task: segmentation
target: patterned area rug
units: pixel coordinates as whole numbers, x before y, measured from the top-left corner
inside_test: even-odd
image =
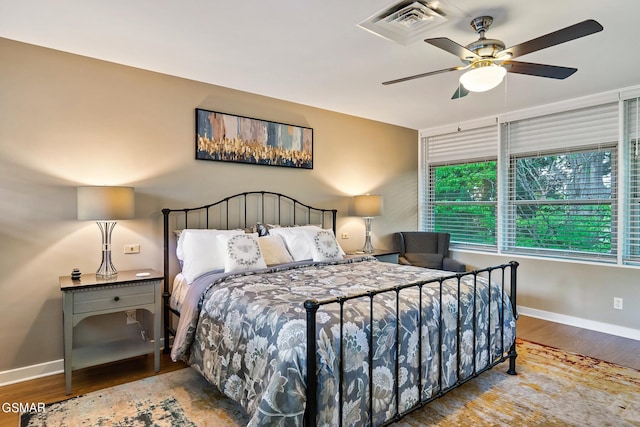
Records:
[[[517,368],[519,376],[506,375],[507,363],[498,366],[397,423],[397,427],[422,426],[640,426],[640,372],[590,358],[519,340]],[[177,371],[106,389],[47,406],[45,414],[22,414],[20,426],[246,426],[248,419],[242,409],[211,386],[192,369],[182,369]]]

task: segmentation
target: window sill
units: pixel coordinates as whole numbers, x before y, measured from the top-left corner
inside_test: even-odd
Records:
[[[485,251],[461,248],[450,247],[450,253],[465,253],[518,259],[530,259],[534,260],[554,262],[596,266],[617,268],[632,269],[640,270],[640,265],[624,264],[620,262],[583,260],[566,258],[561,258],[545,256],[540,256],[528,254],[516,254],[508,252],[492,251]]]

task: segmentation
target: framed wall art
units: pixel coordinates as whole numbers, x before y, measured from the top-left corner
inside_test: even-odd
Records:
[[[201,109],[196,109],[196,159],[288,167],[308,169],[313,169],[313,129],[304,127],[268,121]]]

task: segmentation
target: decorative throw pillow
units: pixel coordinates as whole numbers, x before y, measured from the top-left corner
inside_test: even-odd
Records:
[[[223,244],[225,255],[224,266],[225,272],[233,272],[267,268],[261,251],[257,233],[251,234],[219,235],[218,238]]]
[[[293,258],[288,251],[282,238],[277,235],[269,236],[259,237],[260,246],[265,262],[267,266],[289,263],[293,262]]]
[[[342,259],[344,253],[336,240],[335,236],[331,230],[322,230],[314,232],[312,250],[313,261],[330,261]]]

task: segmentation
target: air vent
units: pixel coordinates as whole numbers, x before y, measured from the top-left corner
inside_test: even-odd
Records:
[[[446,22],[447,20],[442,12],[425,1],[407,1],[405,0],[394,4],[380,11],[359,24],[358,26],[377,35],[404,45],[414,42],[423,38],[424,34],[437,26]]]

